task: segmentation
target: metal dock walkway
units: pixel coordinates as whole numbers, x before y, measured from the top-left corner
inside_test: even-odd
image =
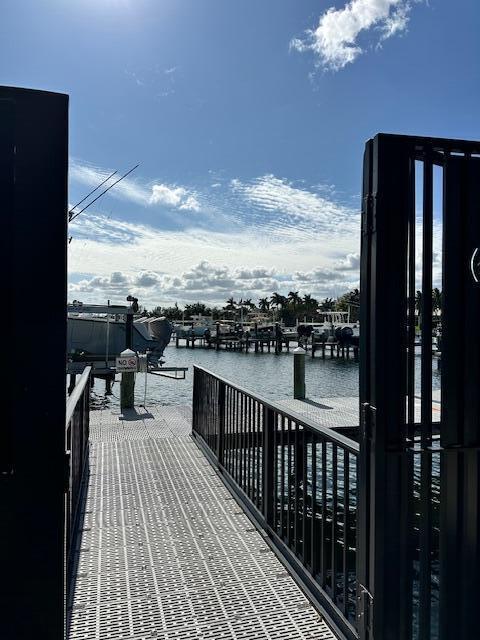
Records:
[[[75,555],[76,562],[74,584],[70,603],[71,621],[68,636],[70,640],[153,640],[238,640],[334,639],[334,636],[236,502],[190,437],[191,425],[191,408],[178,406],[138,409],[122,417],[110,410],[92,411],[90,430],[90,469],[87,492]]]

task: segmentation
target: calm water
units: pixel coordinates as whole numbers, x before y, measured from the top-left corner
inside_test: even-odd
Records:
[[[177,381],[152,375],[147,376],[147,404],[157,404],[170,405],[191,403],[192,395],[193,365],[197,364],[269,399],[283,399],[293,396],[293,352],[276,355],[272,353],[250,353],[208,350],[200,348],[188,349],[171,345],[165,351],[165,366],[181,366],[189,367],[185,380]],[[306,362],[306,379],[307,395],[312,398],[339,396],[358,396],[358,363],[336,359],[322,360],[320,356],[313,359],[307,353]],[[136,404],[143,404],[145,383],[145,374],[138,374],[136,381]],[[110,402],[113,406],[119,403],[120,386],[118,380],[113,387]],[[104,395],[104,382],[96,380],[94,391],[99,401]]]
[[[217,351],[200,348],[188,349],[171,345],[165,351],[165,366],[182,366],[189,367],[185,380],[177,381],[148,374],[146,401],[147,405],[161,404],[165,405],[190,404],[192,397],[193,364],[197,364],[269,399],[283,399],[293,396],[293,354],[284,352],[278,355],[265,353]],[[352,360],[311,358],[307,353],[306,360],[306,384],[307,396],[311,398],[325,398],[335,396],[358,396],[358,386],[359,365]],[[144,404],[145,374],[138,374],[136,382],[136,404]],[[96,381],[94,390],[97,402],[93,402],[93,406],[104,401],[104,381]],[[108,400],[113,407],[119,403],[120,386],[118,380],[113,387],[113,395]],[[435,360],[433,366],[433,388],[439,388],[440,377]],[[416,358],[417,370],[420,364],[420,358]],[[419,371],[417,371],[417,380],[419,383]]]

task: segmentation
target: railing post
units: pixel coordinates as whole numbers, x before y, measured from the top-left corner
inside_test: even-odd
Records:
[[[263,470],[262,479],[263,484],[262,491],[263,512],[267,525],[273,526],[273,513],[274,497],[273,493],[274,485],[274,461],[276,453],[274,443],[274,431],[275,415],[273,409],[264,406],[263,423],[263,447],[262,466]]]
[[[224,450],[225,428],[225,383],[219,380],[218,385],[218,422],[217,445],[217,458],[219,466],[223,466],[224,458]]]
[[[194,366],[193,373],[193,391],[192,414],[192,432],[198,432],[198,383],[199,373],[198,369]]]

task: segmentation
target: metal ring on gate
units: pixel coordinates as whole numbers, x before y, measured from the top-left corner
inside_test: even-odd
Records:
[[[478,247],[474,249],[471,259],[470,266],[472,275],[475,282],[478,283],[480,282],[480,260],[479,249]]]

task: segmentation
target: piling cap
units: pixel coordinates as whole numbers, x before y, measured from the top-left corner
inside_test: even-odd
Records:
[[[136,353],[130,349],[125,349],[125,350],[121,352],[120,356],[123,357],[129,357],[136,356]]]
[[[306,353],[306,352],[302,347],[298,346],[298,347],[294,349],[293,353],[301,355]]]

